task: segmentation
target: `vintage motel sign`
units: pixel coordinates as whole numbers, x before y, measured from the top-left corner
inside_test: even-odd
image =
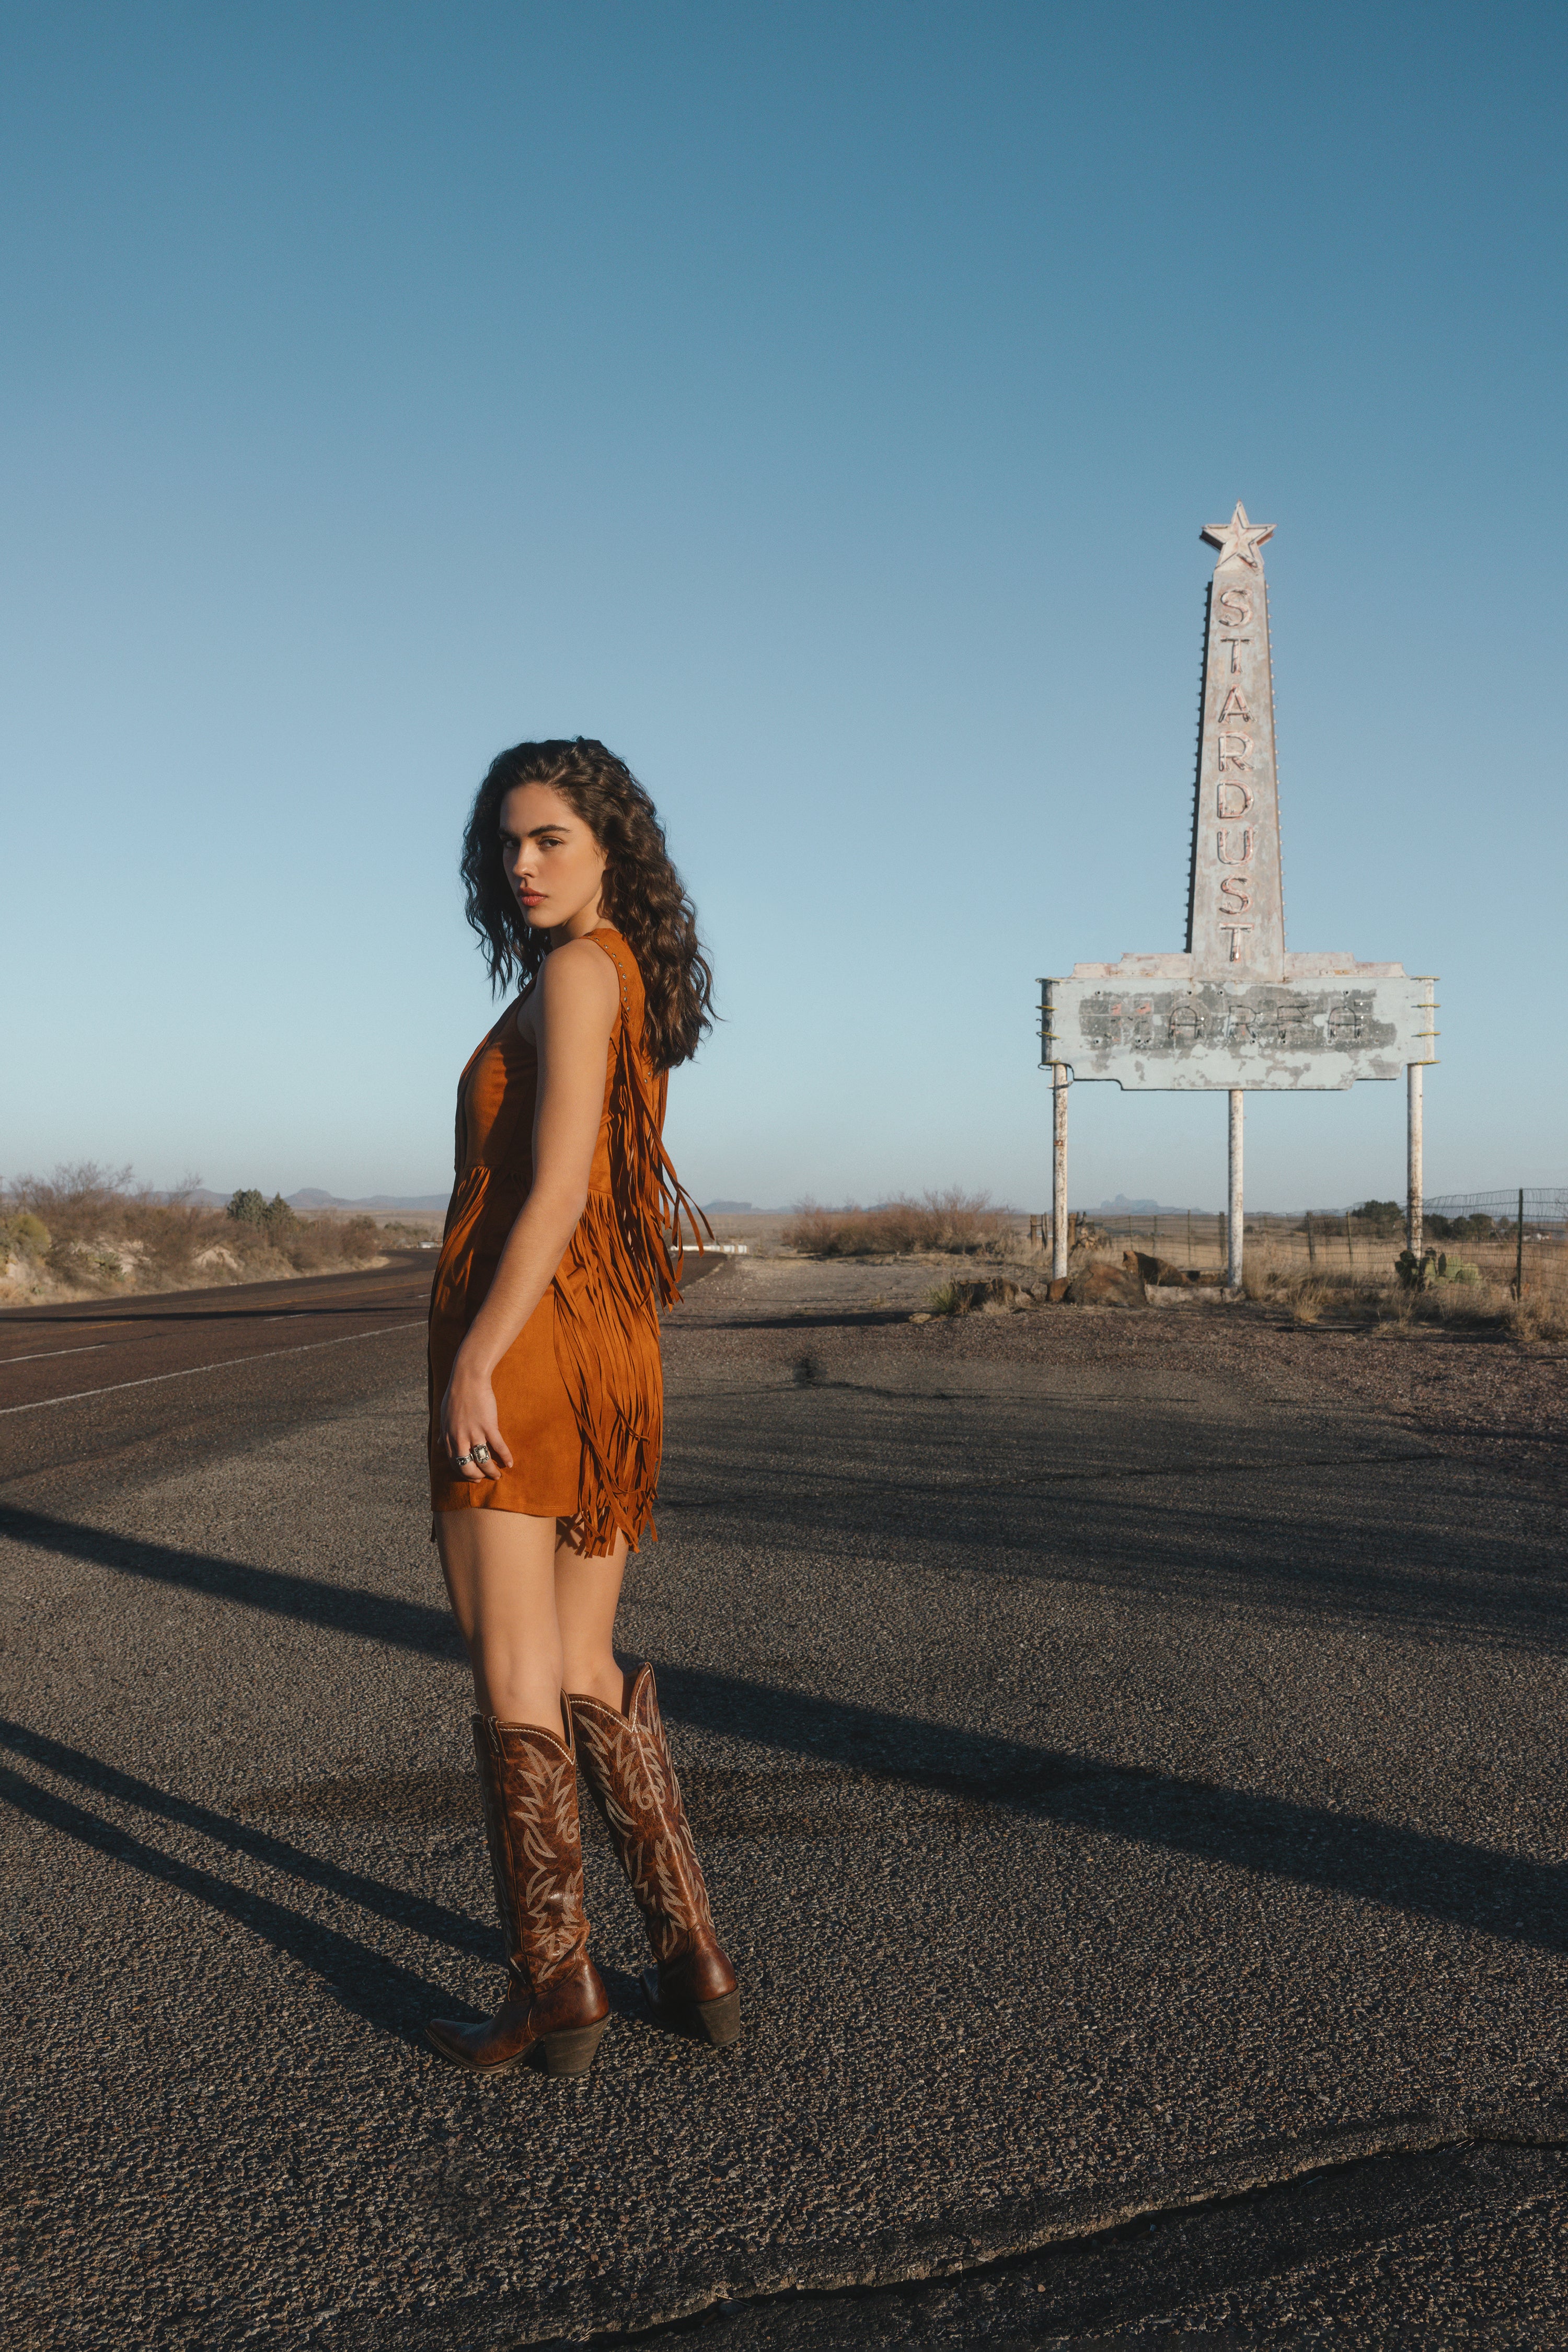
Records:
[[[1361,1079],[1390,1079],[1411,1070],[1413,1137],[1419,1137],[1419,1066],[1434,1057],[1431,981],[1407,975],[1397,962],[1359,962],[1348,952],[1292,953],[1286,949],[1268,603],[1261,550],[1274,526],[1251,526],[1240,502],[1228,524],[1205,527],[1201,535],[1218,549],[1206,609],[1203,696],[1184,951],[1123,955],[1117,963],[1076,963],[1070,976],[1041,981],[1041,1057],[1057,1080],[1058,1190],[1065,1187],[1065,1086],[1068,1073],[1079,1080],[1110,1080],[1129,1090],[1224,1090],[1232,1096],[1231,1278],[1240,1281],[1240,1117],[1246,1089],[1342,1090]],[[1413,1183],[1413,1247],[1419,1248],[1419,1175]],[[1065,1224],[1065,1192],[1056,1227]]]
[[[1047,982],[1041,1058],[1068,1064],[1079,1080],[1111,1079],[1128,1090],[1321,1090],[1347,1088],[1358,1079],[1394,1079],[1425,1055],[1425,1035],[1430,1026],[1429,982],[1405,976],[1399,967],[1356,964],[1350,957],[1321,960],[1328,970],[1281,982],[1172,974],[1159,967],[1188,959],[1127,956],[1116,966],[1076,965],[1071,979]],[[1321,961],[1304,955],[1285,960],[1297,969]]]

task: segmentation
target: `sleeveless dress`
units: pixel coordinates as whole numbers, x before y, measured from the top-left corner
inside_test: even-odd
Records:
[[[494,1508],[557,1518],[585,1557],[607,1556],[623,1530],[634,1549],[649,1534],[661,1453],[663,1397],[658,1321],[660,1307],[678,1302],[683,1212],[696,1237],[698,1213],[683,1193],[661,1141],[668,1075],[654,1072],[643,1048],[645,994],[636,961],[620,933],[604,926],[589,935],[617,968],[621,1000],[608,1047],[604,1103],[584,1210],[550,1286],[492,1375],[499,1421],[514,1465],[495,1479],[466,1480],[453,1469],[440,1433],[440,1409],[458,1349],[487,1295],[508,1236],[531,1188],[538,1071],[536,1047],[519,1029],[516,999],[466,1065],[458,1085],[455,1185],[432,1291],[429,1324],[429,1466],[433,1509]]]

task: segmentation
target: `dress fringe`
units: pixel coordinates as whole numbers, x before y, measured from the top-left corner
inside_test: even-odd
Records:
[[[679,1303],[686,1223],[700,1255],[711,1225],[680,1186],[660,1135],[667,1078],[654,1078],[633,1046],[624,1012],[616,1029],[608,1097],[611,1190],[592,1192],[553,1282],[556,1360],[583,1438],[578,1510],[566,1531],[584,1558],[605,1557],[623,1530],[635,1550],[645,1532],[658,1538],[651,1513],[662,1452],[662,1381],[659,1354],[658,1308]]]

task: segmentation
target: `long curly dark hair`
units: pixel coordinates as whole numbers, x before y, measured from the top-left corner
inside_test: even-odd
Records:
[[[691,1058],[711,1021],[712,972],[698,939],[695,909],[671,861],[653,802],[625,763],[596,740],[580,737],[520,743],[496,757],[478,792],[467,824],[460,864],[468,920],[480,939],[494,990],[533,978],[544,959],[544,941],[521,915],[502,867],[499,813],[504,797],[519,784],[543,783],[561,793],[590,829],[607,859],[601,895],[606,920],[625,936],[637,960],[646,995],[645,1048],[655,1069],[663,1070]]]

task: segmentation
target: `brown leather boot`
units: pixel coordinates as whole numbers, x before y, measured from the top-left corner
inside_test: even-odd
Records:
[[[588,1956],[574,1748],[540,1727],[502,1725],[493,1717],[475,1715],[473,1724],[486,1831],[510,1973],[506,1996],[491,2021],[476,2026],[442,2019],[427,2023],[427,2036],[442,2054],[471,2071],[494,2074],[521,2063],[538,2047],[549,2074],[585,2074],[608,2021],[609,2004],[597,1971]]]
[[[642,1916],[657,1967],[644,1972],[643,1986],[655,2013],[665,2021],[693,2026],[716,2046],[731,2043],[740,2036],[740,2000],[734,1970],[716,1939],[707,1892],[665,1737],[651,1664],[644,1664],[627,1673],[624,1713],[587,1695],[566,1695],[580,1760],[589,1790],[609,1830]]]

